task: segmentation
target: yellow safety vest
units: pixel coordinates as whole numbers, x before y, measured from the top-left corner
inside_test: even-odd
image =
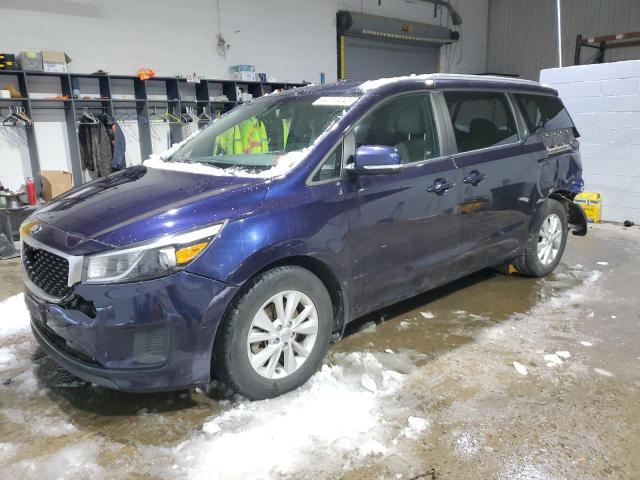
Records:
[[[253,117],[229,129],[217,137],[214,144],[214,155],[229,154],[237,155],[246,154],[268,153],[269,149],[268,140],[264,123]]]
[[[289,127],[290,129],[289,123],[289,119],[284,119],[283,117],[282,121],[283,133],[283,150],[286,149],[287,142],[289,133]]]
[[[240,124],[240,132],[244,154],[251,154],[268,153],[269,151],[268,140],[264,123],[254,117],[245,121]]]
[[[240,128],[236,125],[215,138],[216,139],[214,145],[214,155],[229,154],[235,154],[239,155],[243,153],[243,147]]]

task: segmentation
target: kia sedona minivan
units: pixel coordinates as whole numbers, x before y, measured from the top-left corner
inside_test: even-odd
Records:
[[[309,86],[261,97],[232,110],[208,127],[159,158],[77,187],[42,207],[21,226],[26,296],[34,336],[48,355],[78,377],[109,388],[127,391],[163,391],[205,384],[218,378],[249,399],[271,398],[301,386],[320,366],[332,339],[339,339],[347,323],[365,314],[485,268],[512,265],[523,275],[541,277],[553,271],[562,257],[569,230],[578,235],[586,234],[586,216],[573,199],[583,186],[576,128],[554,89],[533,82],[495,77],[424,75],[364,82]]]

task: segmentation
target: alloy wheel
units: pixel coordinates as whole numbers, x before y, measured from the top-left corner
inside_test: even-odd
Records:
[[[562,223],[558,215],[554,213],[550,213],[543,221],[539,231],[537,249],[538,258],[543,265],[548,265],[554,262],[560,249],[562,243],[563,233]]]
[[[307,295],[299,291],[293,290],[276,293],[266,302],[262,306],[255,315],[252,321],[247,339],[247,351],[249,360],[252,367],[259,375],[269,379],[279,379],[287,377],[300,368],[308,358],[315,344],[318,332],[318,315],[315,305]]]

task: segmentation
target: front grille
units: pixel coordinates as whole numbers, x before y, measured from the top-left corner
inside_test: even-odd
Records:
[[[24,242],[22,243],[22,260],[29,280],[48,294],[56,297],[63,298],[70,294],[72,290],[68,285],[69,265],[68,260],[45,250],[33,247]]]

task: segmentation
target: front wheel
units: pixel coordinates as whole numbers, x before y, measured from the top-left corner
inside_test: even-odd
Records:
[[[538,217],[538,222],[530,235],[524,250],[520,257],[514,262],[518,272],[526,276],[541,277],[548,275],[557,267],[565,248],[568,234],[567,213],[563,204],[554,199],[547,199],[544,209]]]
[[[221,325],[214,344],[214,371],[217,376],[239,393],[253,400],[272,398],[299,387],[318,369],[328,349],[331,335],[332,317],[332,306],[329,294],[321,281],[306,269],[295,266],[286,266],[272,269],[259,275],[239,297]]]

